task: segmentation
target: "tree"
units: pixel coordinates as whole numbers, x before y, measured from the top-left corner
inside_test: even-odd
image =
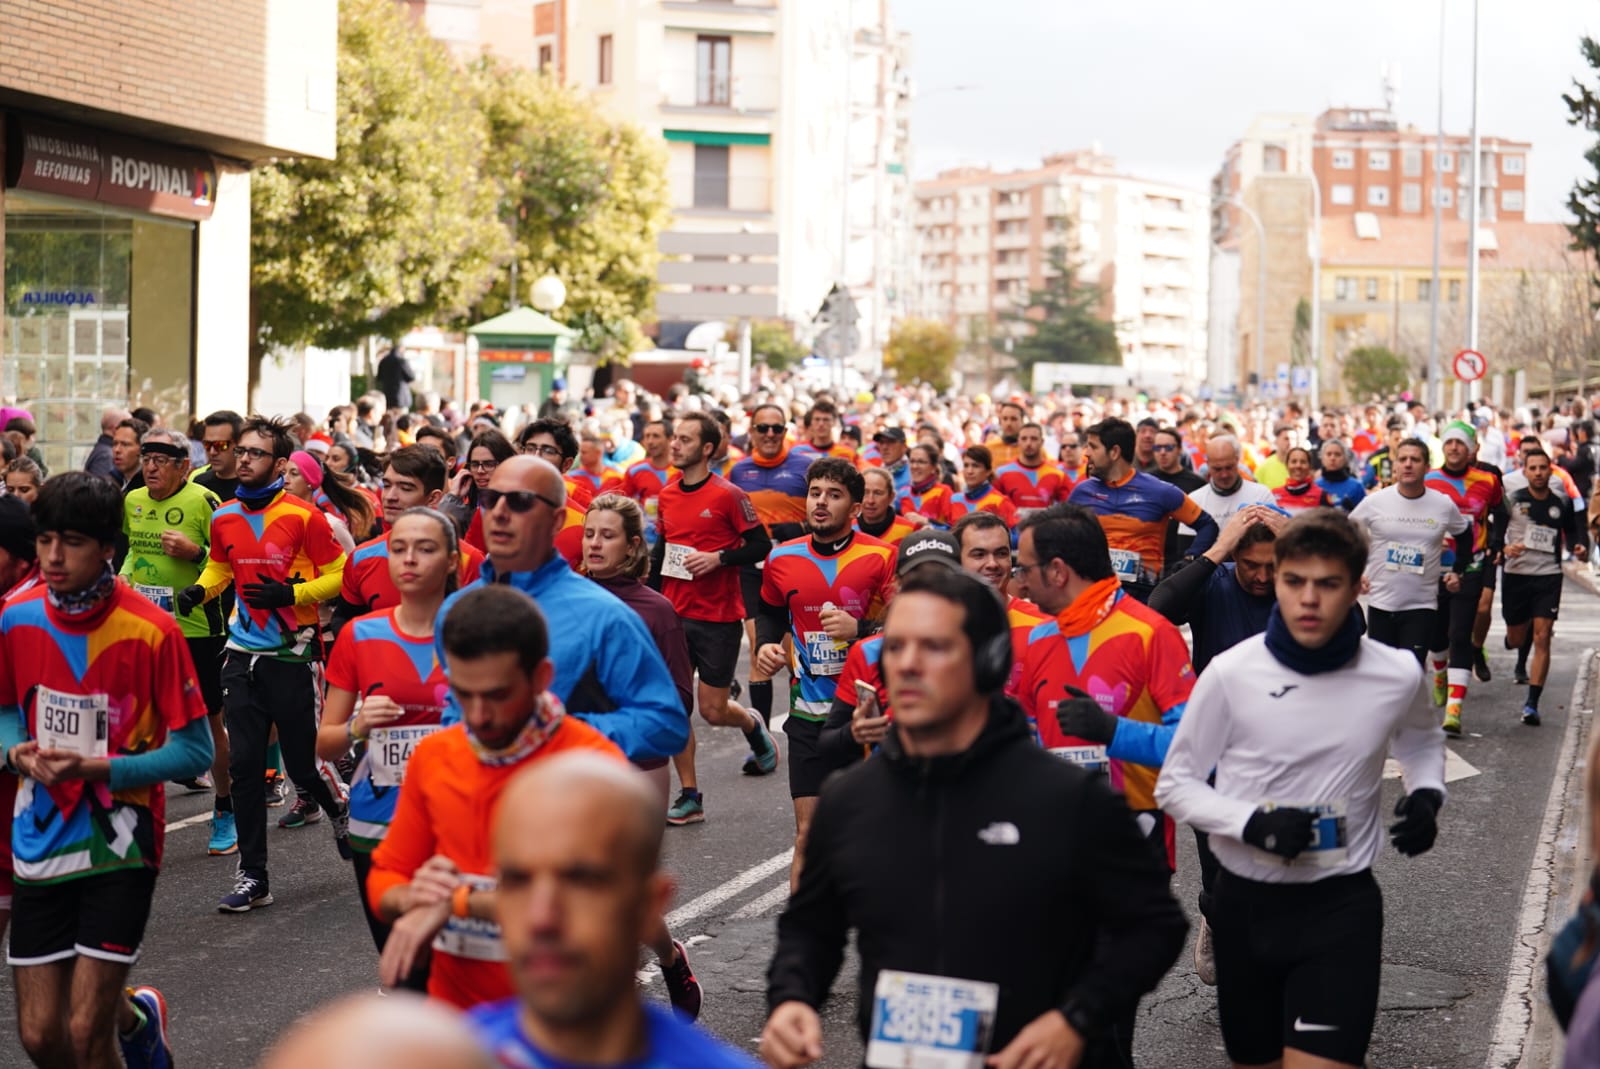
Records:
[[[557,275],[567,287],[567,301],[555,316],[580,334],[575,345],[604,359],[622,359],[647,346],[640,321],[653,317],[659,236],[670,216],[664,147],[637,127],[608,120],[590,99],[542,74],[487,57],[470,69],[474,95],[487,120],[490,145],[485,167],[488,176],[503,193],[499,213],[513,234],[518,283],[523,288],[547,272]],[[510,308],[510,275],[502,272],[475,311],[479,319]]]
[[[751,323],[751,344],[752,360],[764,363],[774,372],[782,371],[801,362],[808,353],[808,349],[794,338],[790,327],[782,321],[759,321]],[[732,346],[738,346],[738,331],[730,331],[727,341]]]
[[[448,321],[470,310],[500,270],[510,245],[496,215],[497,190],[479,177],[489,132],[465,88],[462,72],[450,55],[390,0],[342,0],[339,17],[337,156],[334,160],[300,159],[256,169],[252,179],[252,316],[254,320],[252,382],[267,344],[348,347],[371,337],[397,337],[416,325]]]
[[[1409,364],[1386,347],[1373,345],[1355,348],[1346,356],[1342,370],[1343,379],[1350,398],[1357,402],[1373,398],[1388,398],[1407,390],[1411,384],[1411,370]]]
[[[1573,238],[1573,248],[1588,253],[1591,265],[1600,261],[1600,89],[1574,78],[1573,92],[1562,95],[1567,107],[1569,125],[1580,126],[1598,137],[1583,155],[1591,170],[1575,181],[1568,200],[1568,207],[1576,220],[1567,226]],[[1600,72],[1600,42],[1585,35],[1580,40],[1580,51],[1591,73]]]
[[[903,385],[922,380],[941,393],[952,386],[952,371],[960,347],[957,337],[947,325],[938,321],[922,319],[905,319],[896,324],[884,349],[883,360],[885,369],[893,372]]]
[[[1071,263],[1066,248],[1058,245],[1051,250],[1045,288],[1031,291],[1025,311],[1007,317],[1026,326],[1031,330],[1015,343],[1013,354],[1018,363],[1021,376],[1030,382],[1034,364],[1043,362],[1116,365],[1123,363],[1114,325],[1098,313],[1103,297],[1099,287],[1078,281],[1078,268]]]

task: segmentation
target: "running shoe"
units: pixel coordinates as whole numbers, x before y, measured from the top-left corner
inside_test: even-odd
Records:
[[[1435,671],[1433,678],[1433,703],[1435,707],[1442,707],[1446,705],[1448,698],[1448,678],[1445,671]]]
[[[683,790],[668,811],[666,819],[669,825],[679,826],[705,821],[705,815],[702,797]]]
[[[333,763],[341,782],[346,785],[350,784],[354,778],[358,763],[353,753],[347,752]]]
[[[278,821],[278,828],[283,829],[295,829],[319,822],[323,815],[320,807],[315,800],[307,796],[297,796],[294,805]]]
[[[1527,726],[1540,726],[1541,722],[1541,718],[1539,710],[1535,707],[1531,705],[1525,705],[1522,710],[1521,715],[1521,723]]]
[[[143,1021],[130,1037],[118,1037],[124,1060],[129,1069],[172,1069],[174,1063],[166,1032],[167,1010],[164,998],[158,989],[148,986],[127,989],[127,995],[143,1017]]]
[[[240,913],[272,904],[274,900],[269,888],[267,875],[263,872],[258,874],[241,869],[237,875],[233,891],[221,899],[218,904],[218,911]]]
[[[224,812],[219,810],[214,812],[211,821],[211,833],[208,849],[209,856],[225,856],[237,853],[238,849],[237,830],[234,812]]]
[[[776,770],[779,762],[779,752],[776,742],[764,721],[758,716],[753,716],[756,726],[755,736],[752,740],[752,754],[746,759],[741,771],[747,775],[767,775]]]
[[[285,804],[287,795],[287,787],[285,778],[274,770],[266,775],[265,798],[267,807],[272,808],[280,807]]]
[[[1487,683],[1492,681],[1492,675],[1491,670],[1487,662],[1485,652],[1481,646],[1475,650],[1473,671],[1477,679],[1482,682]]]
[[[336,848],[342,860],[350,862],[353,858],[353,852],[350,841],[348,805],[341,805],[339,809],[331,815],[331,823]]]
[[[1526,665],[1522,664],[1518,664],[1514,669],[1513,680],[1514,684],[1518,686],[1528,686],[1529,680]]]
[[[1454,737],[1460,737],[1462,733],[1461,711],[1459,705],[1453,705],[1448,708],[1442,724],[1443,731],[1448,735]]]
[[[1193,949],[1193,958],[1196,974],[1203,983],[1209,986],[1216,986],[1216,968],[1213,937],[1208,921],[1202,916]]]
[[[674,941],[672,945],[677,955],[677,961],[671,966],[663,966],[662,971],[671,1004],[678,1012],[692,1021],[697,1020],[703,1001],[703,989],[694,975],[682,942]]]
[[[200,776],[181,779],[172,781],[184,788],[187,793],[197,793],[212,790],[212,782],[208,773]]]

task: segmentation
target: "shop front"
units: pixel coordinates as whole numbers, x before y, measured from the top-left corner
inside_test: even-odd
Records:
[[[196,312],[200,230],[216,209],[221,167],[210,154],[7,112],[0,119],[3,128],[3,252],[0,256],[0,396],[33,412],[45,458],[53,470],[80,466],[100,431],[101,412],[108,407],[150,406],[183,430],[196,407]]]

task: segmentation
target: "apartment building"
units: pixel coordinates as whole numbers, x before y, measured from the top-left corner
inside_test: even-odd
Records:
[[[1296,305],[1310,297],[1310,236],[1316,208],[1325,222],[1342,221],[1349,227],[1358,215],[1388,225],[1431,220],[1436,179],[1442,183],[1439,199],[1445,220],[1464,222],[1469,214],[1473,165],[1470,135],[1446,134],[1441,152],[1436,134],[1398,122],[1390,93],[1383,108],[1338,107],[1314,116],[1279,112],[1259,115],[1226,153],[1212,183],[1211,232],[1214,243],[1211,319],[1220,326],[1233,325],[1233,364],[1213,368],[1212,386],[1253,390],[1257,369],[1289,360]],[[1532,147],[1528,142],[1489,136],[1480,138],[1480,226],[1525,222],[1527,161]],[[1267,265],[1265,335],[1258,345],[1258,263],[1264,240]],[[1250,212],[1263,219],[1265,234],[1258,233]],[[1323,334],[1323,351],[1328,352],[1329,335]]]
[[[1115,323],[1132,382],[1154,391],[1195,390],[1207,377],[1208,202],[1204,193],[1119,173],[1114,160],[1094,148],[1046,157],[1039,168],[1009,172],[974,167],[953,169],[915,185],[915,225],[918,253],[917,314],[946,321],[965,339],[975,330],[986,333],[1023,332],[1007,318],[1025,308],[1031,291],[1042,288],[1051,273],[1051,250],[1065,246],[1082,280],[1101,287],[1104,314]]]

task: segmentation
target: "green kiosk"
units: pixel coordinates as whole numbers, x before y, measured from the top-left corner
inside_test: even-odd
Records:
[[[548,316],[525,305],[468,328],[468,352],[477,360],[479,396],[503,411],[524,404],[539,405],[549,395],[554,378],[566,376],[574,332]]]

